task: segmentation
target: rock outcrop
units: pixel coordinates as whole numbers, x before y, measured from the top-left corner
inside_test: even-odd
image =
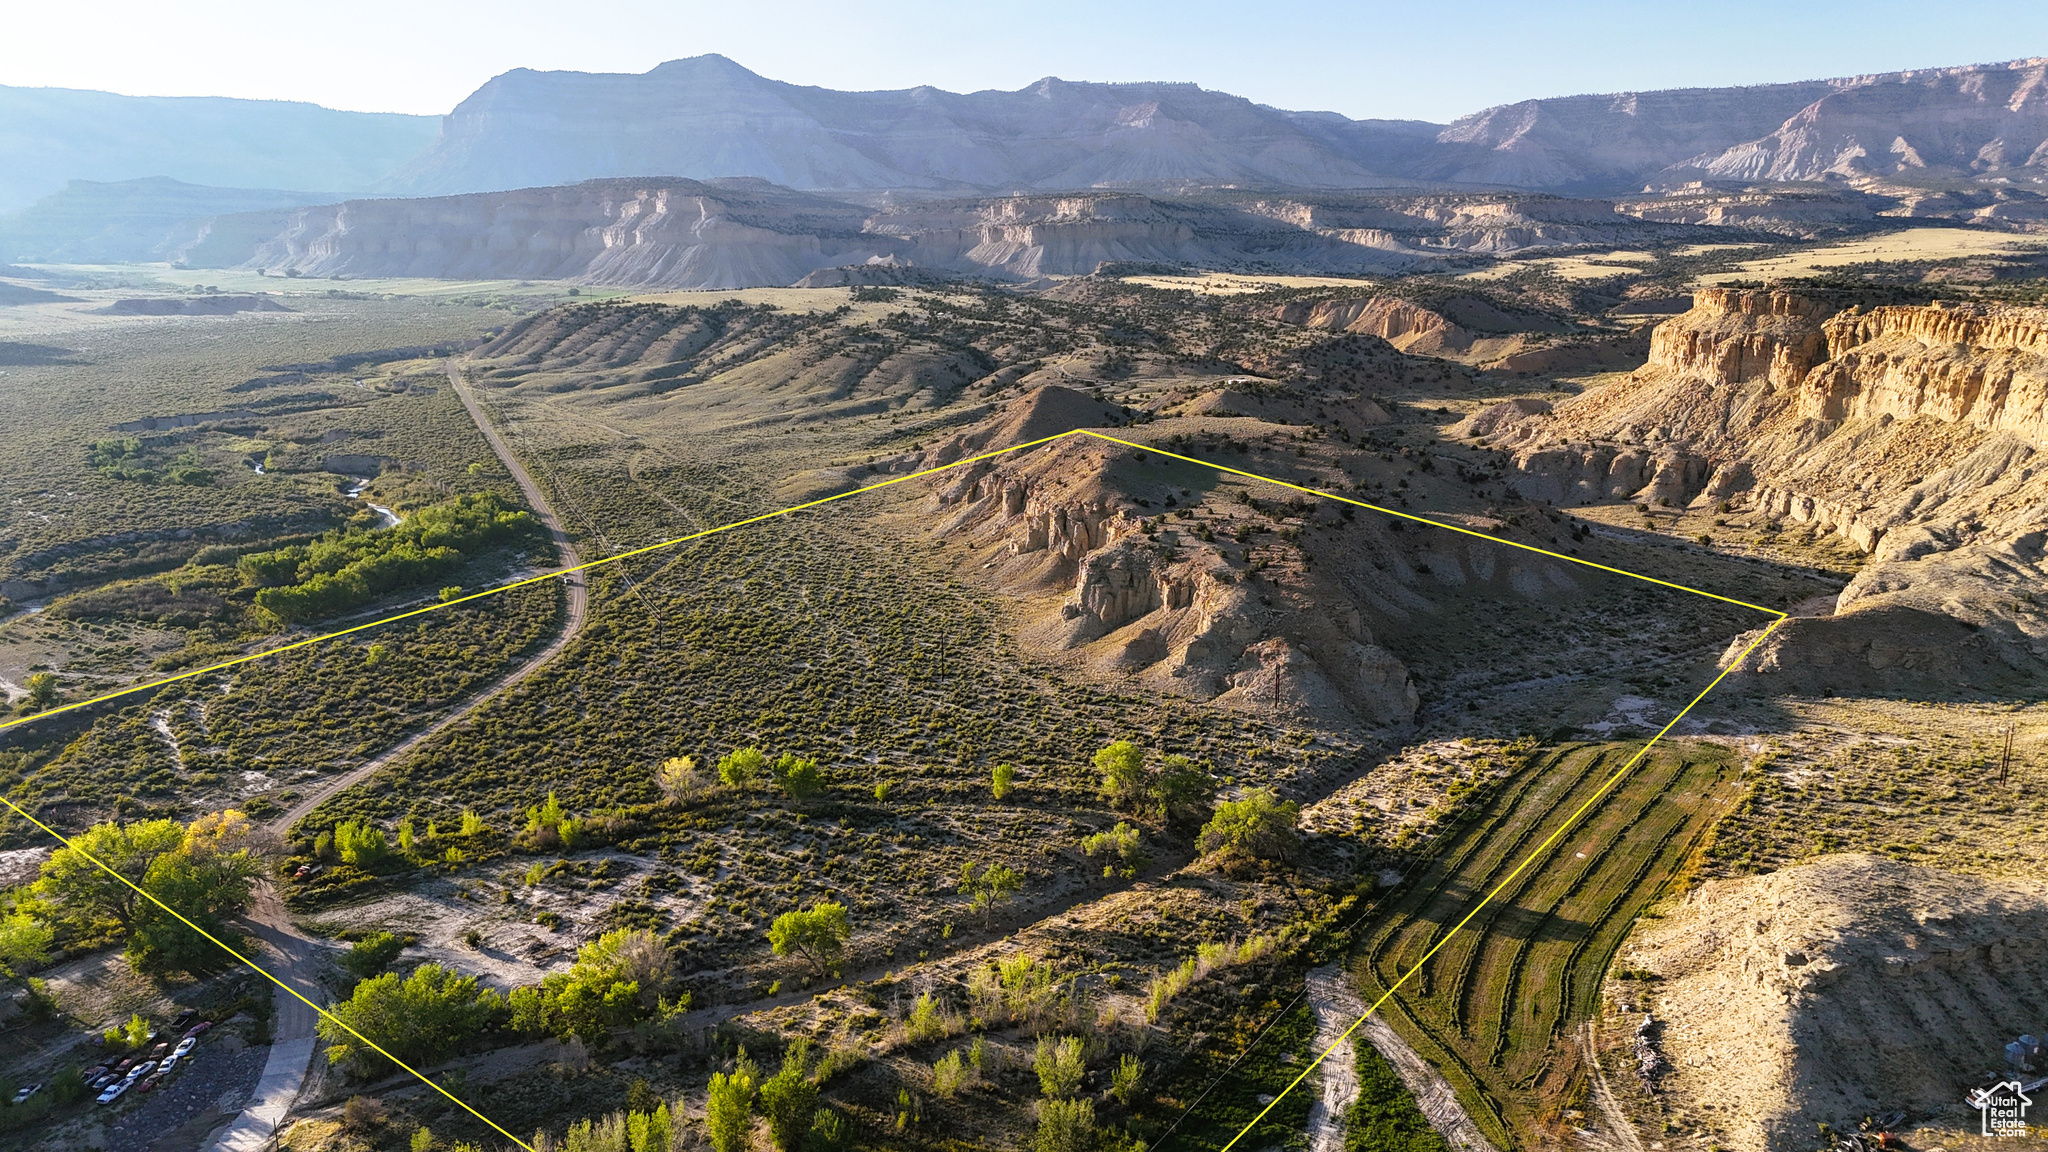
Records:
[[[2022,1032],[2037,1032],[2048,997],[2048,887],[1951,874],[1863,854],[1833,855],[1762,877],[1707,882],[1662,920],[1647,922],[1622,957],[1622,964],[1658,973],[1649,1005],[1672,1069],[1660,1085],[1687,1112],[1707,1118],[1730,1146],[1784,1152],[1811,1148],[1818,1123],[1850,1131],[1861,1117],[1897,1109],[1917,1113],[1956,1107],[1974,1078],[2000,1063],[2001,1045]]]
[[[1100,672],[1135,676],[1158,689],[1229,707],[1300,709],[1343,724],[1400,725],[1412,720],[1419,699],[1402,662],[1376,643],[1357,606],[1333,597],[1301,612],[1253,589],[1216,548],[1162,520],[1148,520],[1145,506],[1166,506],[1176,490],[1132,467],[1145,455],[1091,438],[1070,437],[1028,452],[1000,457],[943,475],[932,492],[938,532],[967,543],[973,556],[987,556],[983,572],[1023,603],[1042,605],[1020,630],[1028,645],[1081,661]],[[935,447],[925,456],[927,466],[967,458],[994,443],[1028,441],[1093,415],[1114,415],[1078,393],[1049,386],[1030,393],[985,425]]]
[[[2048,311],[1992,306],[1860,306],[1838,298],[1786,290],[1705,289],[1690,310],[1653,333],[1649,364],[1626,379],[1545,410],[1501,405],[1466,420],[1462,430],[1512,454],[1518,489],[1528,496],[1564,504],[1620,499],[1681,505],[1732,502],[1742,511],[1836,532],[1871,557],[1840,597],[1837,611],[1895,608],[1996,627],[1985,639],[2001,656],[1964,675],[1987,684],[2048,658],[2048,624],[2030,604],[2048,569]],[[1874,655],[1885,644],[1866,638],[1846,644],[1893,670],[1953,663],[1916,641],[1914,657]],[[1787,632],[1776,645],[1803,634],[1822,644],[1835,625],[1815,623]]]

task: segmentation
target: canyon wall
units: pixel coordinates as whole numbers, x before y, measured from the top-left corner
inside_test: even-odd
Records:
[[[1554,406],[1498,406],[1466,420],[1459,430],[1511,455],[1517,488],[1529,497],[1568,505],[1620,500],[1698,507],[1728,503],[1734,512],[1836,532],[1870,557],[1838,598],[1837,613],[1894,608],[1989,629],[1971,644],[1989,644],[2009,669],[2048,661],[2048,624],[2032,603],[2048,578],[2048,310],[1984,305],[1864,306],[1827,294],[1771,289],[1706,289],[1697,294],[1694,309],[1661,325],[1652,336],[1650,362],[1627,378]],[[1866,656],[1897,643],[1857,626],[1855,642]],[[1803,624],[1773,642],[1780,646],[1812,629]],[[1941,663],[1932,652],[1912,659],[1926,668]],[[1847,639],[1850,628],[1812,634]],[[1928,642],[1936,632],[1914,625]]]

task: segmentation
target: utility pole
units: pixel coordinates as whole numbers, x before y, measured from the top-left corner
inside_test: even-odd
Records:
[[[2005,739],[1999,769],[1999,782],[2002,788],[2007,786],[2009,770],[2014,746],[2016,725],[2008,723],[2005,732]]]

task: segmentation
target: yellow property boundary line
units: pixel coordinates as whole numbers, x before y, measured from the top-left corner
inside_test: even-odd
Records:
[[[1339,1038],[1339,1046],[1425,962],[1566,831],[1606,792],[1622,779],[1660,739],[1788,618],[1786,613],[1717,594],[1483,533],[1456,525],[1184,455],[1086,429],[1076,429],[989,452],[595,560],[558,569],[328,633],[321,634],[0,723],[0,731],[344,637],[417,616],[668,549],[719,534],[1078,435],[1196,465],[1521,550],[1769,614],[1775,620],[1697,696],[1621,768],[1591,798],[1531,854]],[[0,795],[0,803],[116,879],[318,1013],[320,1017],[359,1040],[528,1152],[533,1148],[270,973],[8,798]],[[1229,1143],[1227,1152],[1336,1049],[1336,1044],[1315,1059]]]

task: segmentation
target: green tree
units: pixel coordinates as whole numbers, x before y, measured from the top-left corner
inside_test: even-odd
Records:
[[[53,707],[60,701],[59,681],[53,673],[45,671],[31,674],[28,678],[25,686],[27,691],[26,706],[30,712],[40,712]]]
[[[768,766],[766,755],[757,747],[751,746],[734,751],[723,758],[718,763],[718,773],[721,784],[736,790],[746,790],[761,776]]]
[[[1086,1071],[1083,1044],[1079,1037],[1070,1036],[1061,1038],[1041,1037],[1037,1044],[1032,1064],[1040,1082],[1043,1095],[1049,1099],[1067,1099],[1077,1094]]]
[[[110,822],[96,825],[73,838],[72,845],[56,850],[43,865],[33,892],[56,906],[82,930],[90,930],[92,925],[110,920],[125,934],[133,931],[140,907],[147,903],[140,890],[157,858],[183,848],[186,829],[175,820],[154,820],[125,825]]]
[[[351,1028],[407,1064],[431,1063],[455,1054],[502,1014],[502,1002],[495,992],[480,990],[475,977],[464,977],[433,963],[426,963],[404,979],[391,972],[360,982],[348,1000],[336,1003],[315,1027],[326,1044],[329,1063],[346,1065],[359,1076],[377,1076],[393,1070],[389,1060],[349,1032]]]
[[[992,924],[992,913],[995,906],[1015,897],[1022,887],[1022,874],[1001,863],[988,865],[977,873],[975,864],[971,861],[963,865],[959,886],[961,892],[970,896],[971,907],[984,915],[985,928]]]
[[[706,1110],[707,1134],[715,1152],[747,1152],[755,1087],[751,1066],[744,1063],[731,1074],[714,1073],[709,1081]]]
[[[367,820],[349,820],[338,824],[334,830],[334,850],[342,863],[368,871],[375,868],[390,856],[390,846],[383,832]]]
[[[1179,828],[1197,828],[1211,818],[1216,787],[1209,773],[1183,755],[1167,755],[1153,782],[1157,813],[1169,824]]]
[[[823,788],[823,777],[816,759],[798,758],[792,753],[786,753],[776,761],[773,770],[773,777],[791,799],[801,803]]]
[[[1106,878],[1120,876],[1130,880],[1148,862],[1139,831],[1127,822],[1119,821],[1110,830],[1084,837],[1081,843],[1082,852],[1092,860],[1102,862],[1102,875]]]
[[[1117,740],[1099,750],[1093,758],[1094,767],[1102,774],[1101,791],[1113,806],[1136,812],[1149,811],[1153,802],[1151,783],[1144,765],[1144,752],[1135,744],[1126,740]]]
[[[779,1152],[800,1152],[817,1108],[818,1089],[809,1076],[807,1043],[800,1040],[790,1047],[778,1072],[759,1085],[760,1109],[768,1121],[771,1138]]]
[[[1045,1099],[1038,1103],[1038,1125],[1034,1134],[1032,1152],[1095,1152],[1098,1146],[1093,1101]]]
[[[838,958],[851,935],[850,921],[846,908],[837,902],[820,901],[807,911],[791,911],[778,916],[769,928],[768,937],[775,956],[798,954],[808,960],[818,974],[823,975]]]
[[[153,861],[143,886],[176,915],[153,902],[138,906],[126,953],[137,970],[154,975],[172,971],[205,972],[231,959],[219,944],[239,942],[223,920],[247,904],[254,870],[252,860],[216,861],[210,866],[186,852],[166,853]]]
[[[1015,788],[1016,769],[1006,762],[995,766],[991,776],[991,788],[993,797],[997,800],[1004,800]]]
[[[1236,801],[1227,801],[1217,805],[1214,816],[1202,829],[1197,841],[1198,850],[1205,854],[1215,853],[1225,858],[1280,860],[1291,858],[1298,843],[1299,805],[1291,801],[1281,801],[1272,789],[1259,789]]]
[[[54,938],[54,929],[25,912],[16,911],[0,917],[0,968],[10,973],[21,965],[41,963],[45,960]]]
[[[621,1027],[662,1008],[662,996],[673,979],[667,950],[650,930],[620,928],[608,932],[583,947],[568,972],[548,975],[540,985],[516,988],[509,998],[512,1029],[526,1034],[581,1038],[586,1044],[599,1044],[613,1028]]]

